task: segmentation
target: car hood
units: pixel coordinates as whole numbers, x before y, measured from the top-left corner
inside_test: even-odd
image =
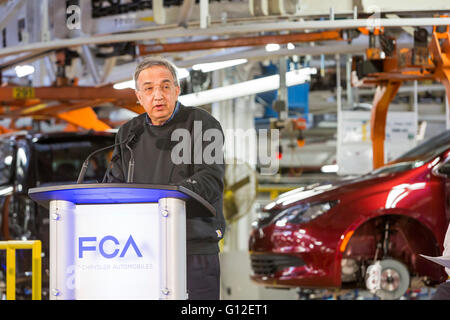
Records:
[[[320,194],[332,191],[334,196],[340,195],[344,193],[353,192],[356,190],[360,190],[365,187],[374,185],[372,183],[368,184],[368,180],[380,180],[376,182],[392,179],[392,174],[380,174],[376,175],[370,174],[356,177],[349,177],[330,182],[317,183],[297,188],[282,194],[272,202],[268,204],[264,207],[263,211],[279,210],[289,206],[294,203],[309,198],[314,197]]]

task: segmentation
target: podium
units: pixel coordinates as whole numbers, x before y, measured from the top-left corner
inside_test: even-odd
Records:
[[[33,188],[29,190],[29,197],[41,205],[49,209],[50,233],[50,300],[63,300],[78,299],[83,300],[108,299],[123,300],[127,299],[166,300],[183,300],[187,298],[186,281],[186,204],[193,202],[206,208],[203,212],[209,216],[215,216],[215,210],[208,202],[195,193],[181,186],[120,183],[106,183],[102,184],[81,184],[61,185]]]

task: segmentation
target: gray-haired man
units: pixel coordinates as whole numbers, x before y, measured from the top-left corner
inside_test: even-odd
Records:
[[[195,107],[187,107],[178,102],[180,91],[176,70],[170,62],[161,59],[149,58],[140,63],[135,71],[136,96],[146,112],[132,119],[120,127],[116,137],[116,142],[123,141],[133,132],[142,132],[133,145],[135,160],[134,182],[154,184],[175,184],[183,186],[200,195],[216,209],[216,218],[189,218],[189,212],[198,212],[206,209],[198,205],[188,204],[186,209],[188,217],[186,222],[187,244],[187,287],[189,299],[220,299],[220,280],[219,249],[218,242],[222,239],[225,229],[225,221],[222,213],[224,164],[223,159],[223,133],[219,122],[206,111]],[[126,182],[130,152],[123,144],[114,149],[111,168],[104,177],[106,182]],[[190,134],[188,158],[185,154],[179,156],[186,161],[173,161],[175,144],[172,135],[175,130],[183,130]],[[203,159],[202,151],[211,144],[211,139],[204,141],[203,133],[208,130],[213,130],[221,136],[215,136],[215,153],[213,158],[221,161],[198,161],[199,158]],[[195,124],[201,124],[200,135],[197,128]],[[194,147],[199,145],[203,148]]]

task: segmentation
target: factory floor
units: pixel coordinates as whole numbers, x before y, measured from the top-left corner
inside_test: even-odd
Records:
[[[287,289],[269,288],[252,282],[249,275],[251,274],[250,261],[248,252],[242,251],[221,253],[221,299],[224,300],[381,300],[367,290],[355,289],[351,290],[347,289],[335,290],[331,289],[327,290],[316,290],[295,288]],[[419,287],[415,285],[413,289],[409,289],[399,300],[430,300],[437,288],[432,287]]]

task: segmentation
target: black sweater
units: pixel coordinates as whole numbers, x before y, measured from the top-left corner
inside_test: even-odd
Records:
[[[142,114],[132,119],[120,127],[116,137],[116,143],[125,141],[138,131],[136,138],[129,144],[133,149],[135,160],[135,165],[133,181],[137,183],[181,185],[198,194],[212,205],[216,211],[216,217],[206,218],[190,218],[190,213],[197,212],[207,209],[195,202],[188,202],[186,206],[187,216],[186,224],[187,242],[187,254],[213,254],[219,251],[218,242],[223,237],[225,230],[225,222],[223,214],[223,180],[224,172],[223,149],[223,132],[219,122],[206,111],[193,107],[186,107],[180,104],[178,110],[171,120],[160,126],[152,126],[146,120],[146,113]],[[114,149],[111,166],[105,177],[107,182],[125,182],[128,174],[128,162],[130,158],[130,152],[123,143],[122,145]],[[203,161],[202,152],[211,151],[211,146],[217,145],[221,141],[219,154],[213,152],[215,163],[207,164]],[[221,133],[221,139],[217,140],[208,138],[203,134],[209,129],[216,129],[209,132]],[[190,138],[186,139],[172,135],[175,129],[183,129],[185,133],[189,132]],[[188,153],[184,153],[187,149],[180,151],[181,142],[190,141],[191,148]],[[176,158],[175,162],[182,164],[175,164],[172,159],[173,155],[180,156],[184,160],[180,162],[180,157]],[[201,125],[201,135],[199,130]]]

